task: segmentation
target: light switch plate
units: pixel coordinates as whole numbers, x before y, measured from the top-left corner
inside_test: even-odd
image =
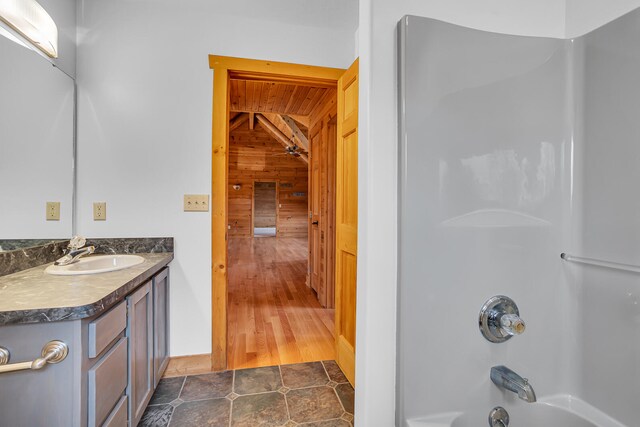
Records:
[[[93,217],[94,221],[105,221],[106,219],[106,202],[94,202],[93,205]]]
[[[192,195],[184,194],[184,212],[209,212],[209,195]]]
[[[60,219],[60,202],[46,202],[46,220],[49,221],[59,221]]]

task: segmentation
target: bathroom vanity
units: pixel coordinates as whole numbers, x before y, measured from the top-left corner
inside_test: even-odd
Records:
[[[99,426],[120,427],[137,425],[168,363],[169,345],[169,264],[173,257],[172,240],[170,250],[158,253],[136,253],[145,260],[141,264],[117,271],[91,275],[58,276],[45,273],[45,264],[0,277],[0,368],[42,357],[43,347],[53,340],[66,344],[69,352],[60,363],[46,364],[41,368],[0,373],[0,426],[71,426],[88,427]],[[2,360],[2,347],[10,354],[9,360]]]
[[[169,275],[167,266],[173,258],[173,238],[101,239],[89,242],[104,259],[91,259],[95,274],[55,275],[44,272],[53,261],[62,257],[76,228],[74,212],[78,212],[76,200],[76,87],[73,67],[63,66],[76,60],[63,48],[59,62],[35,53],[30,44],[0,22],[0,30],[11,37],[0,36],[0,127],[2,134],[0,145],[0,298],[0,427],[39,427],[136,426],[167,364],[168,358]],[[108,255],[117,263],[118,253],[143,262],[118,271],[106,272],[110,267]]]

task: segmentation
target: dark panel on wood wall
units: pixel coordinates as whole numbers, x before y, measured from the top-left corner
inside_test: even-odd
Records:
[[[278,183],[278,202],[277,231],[279,237],[306,237],[308,224],[307,219],[307,208],[308,172],[306,163],[285,153],[283,146],[266,133],[260,126],[255,126],[254,130],[250,130],[247,122],[230,133],[229,150],[229,191],[228,209],[229,215],[229,237],[251,237],[253,185],[255,181],[272,181]],[[240,184],[239,191],[232,188],[236,184]]]

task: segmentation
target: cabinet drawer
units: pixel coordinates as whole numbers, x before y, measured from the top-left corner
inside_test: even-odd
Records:
[[[110,415],[105,422],[102,427],[127,427],[128,420],[127,413],[128,404],[128,399],[125,394],[120,400]]]
[[[94,358],[102,352],[126,327],[126,301],[122,302],[89,324],[89,357]]]
[[[89,370],[88,375],[88,422],[89,427],[100,426],[109,415],[112,409],[121,399],[127,386],[127,338],[123,337],[94,367]]]

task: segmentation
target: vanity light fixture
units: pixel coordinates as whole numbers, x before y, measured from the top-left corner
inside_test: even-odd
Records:
[[[58,57],[58,30],[56,25],[52,18],[40,4],[35,0],[0,0],[0,20],[24,37],[40,50],[53,59]]]

